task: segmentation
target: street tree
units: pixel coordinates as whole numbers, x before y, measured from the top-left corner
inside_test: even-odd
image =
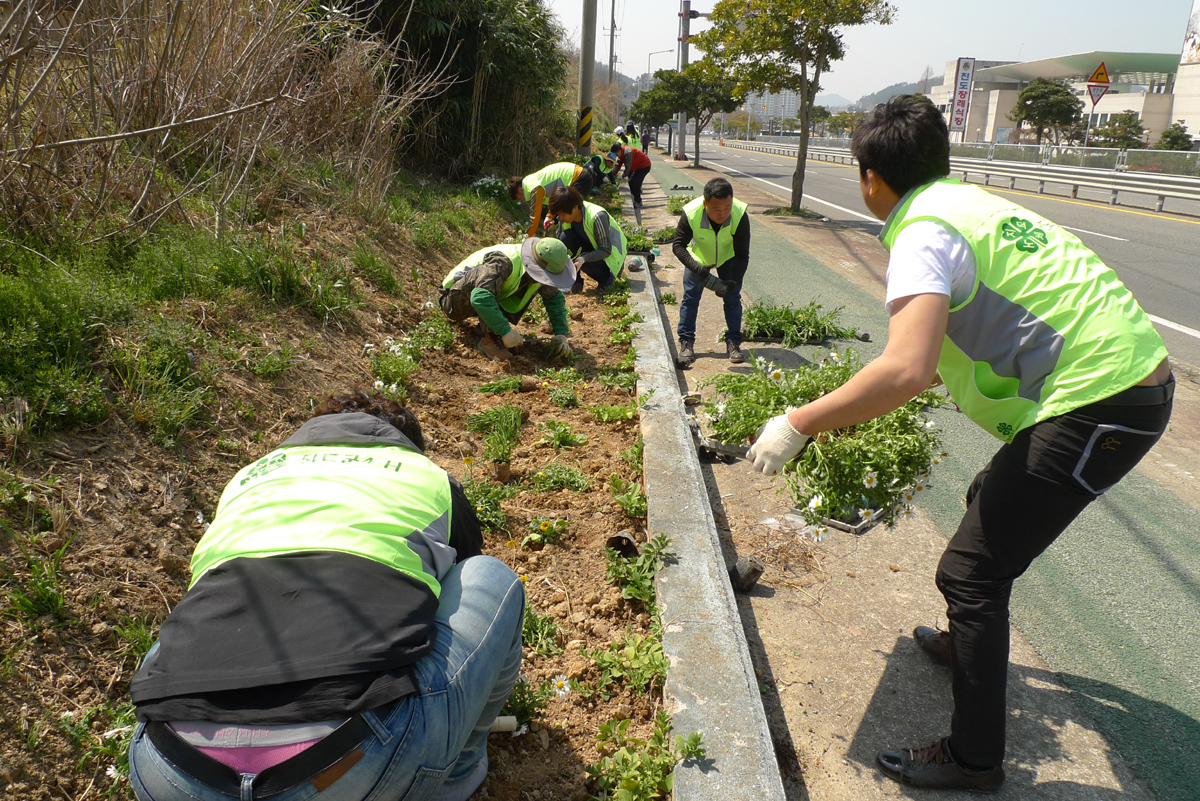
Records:
[[[668,70],[659,70],[655,75],[657,83],[649,93],[659,95],[653,102],[668,107],[673,111],[682,111],[695,122],[694,166],[699,167],[699,134],[717,113],[728,113],[738,108],[740,101],[736,93],[736,84],[726,76],[707,58],[687,65],[682,71]]]
[[[629,116],[643,127],[648,126],[656,129],[666,124],[671,118],[674,110],[668,101],[669,99],[665,93],[657,91],[658,86],[643,92],[631,106]]]
[[[1111,115],[1107,123],[1093,130],[1091,136],[1091,144],[1095,146],[1128,149],[1140,149],[1145,147],[1145,128],[1140,122],[1137,112],[1129,110],[1120,113]]]
[[[709,18],[712,27],[691,39],[727,74],[735,80],[740,92],[793,90],[798,94],[799,137],[796,167],[792,179],[791,209],[799,211],[802,200],[805,170],[814,101],[822,75],[828,71],[832,63],[845,57],[841,30],[848,26],[890,23],[896,8],[883,0],[718,0]]]
[[[1018,93],[1017,102],[1008,115],[1009,119],[1019,124],[1027,124],[1035,131],[1039,145],[1048,130],[1052,132],[1054,144],[1059,144],[1061,131],[1070,128],[1079,118],[1084,105],[1069,86],[1049,79],[1036,78]]]
[[[1191,150],[1193,145],[1193,138],[1187,131],[1186,127],[1181,120],[1174,123],[1163,131],[1158,141],[1153,145],[1153,149],[1185,151]]]
[[[825,122],[831,117],[831,113],[827,107],[818,105],[814,105],[811,112],[809,120],[809,125],[810,131],[814,130]]]

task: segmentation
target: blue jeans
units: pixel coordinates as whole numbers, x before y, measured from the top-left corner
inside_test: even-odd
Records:
[[[366,755],[319,796],[322,801],[420,801],[464,797],[464,782],[480,780],[477,770],[486,758],[486,737],[517,679],[521,661],[521,634],[524,606],[524,587],[507,565],[490,556],[475,556],[454,567],[442,582],[436,622],[438,629],[434,650],[414,665],[418,692],[397,702],[385,719],[367,711],[363,716],[375,733],[359,746]],[[228,801],[239,797],[219,792],[185,774],[163,758],[139,724],[130,747],[131,785],[141,801]],[[318,796],[316,788],[308,781],[272,797],[272,801],[300,801]]]
[[[741,298],[741,283],[745,271],[735,271],[726,264],[715,269],[717,277],[732,284],[729,294],[723,299],[725,320],[727,329],[726,338],[727,343],[740,345],[742,341],[742,320],[743,310]],[[705,289],[703,279],[697,272],[684,268],[684,290],[677,330],[677,338],[680,343],[686,342],[695,344],[695,329],[699,303]]]

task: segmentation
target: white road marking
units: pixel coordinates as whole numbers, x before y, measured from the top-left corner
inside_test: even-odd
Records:
[[[1063,225],[1062,228],[1069,230],[1101,237],[1121,241],[1127,242],[1131,240],[1123,238],[1086,230]]]
[[[1165,319],[1152,315],[1148,314],[1149,318],[1155,323],[1188,335],[1194,338],[1200,339],[1200,330],[1181,325]]]
[[[803,197],[808,201],[815,202],[838,210],[851,215],[877,224],[882,225],[882,221],[841,206],[807,194]],[[791,191],[790,187],[786,187],[729,167],[724,166],[711,161],[707,161],[711,165],[737,173],[781,190],[785,192],[790,196]]]

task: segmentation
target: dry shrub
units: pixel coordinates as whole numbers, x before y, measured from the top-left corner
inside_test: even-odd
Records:
[[[379,204],[393,175],[391,153],[410,106],[438,91],[443,80],[439,67],[427,68],[365,31],[362,18],[295,0],[203,0],[118,0],[64,5],[46,0],[16,0],[0,29],[0,225],[50,231],[69,225],[83,240],[138,226],[142,231],[166,215],[185,217],[180,201],[191,198],[186,211],[219,232],[229,226],[231,209],[248,209],[261,189],[277,181],[277,173],[320,158],[344,175],[357,204]]]

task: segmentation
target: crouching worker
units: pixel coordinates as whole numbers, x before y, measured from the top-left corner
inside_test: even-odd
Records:
[[[558,237],[574,257],[577,276],[571,291],[580,292],[584,286],[584,274],[596,280],[599,291],[607,290],[623,273],[628,244],[626,236],[603,208],[584,200],[573,187],[556,189],[550,200],[550,213],[559,223]]]
[[[521,244],[502,244],[480,249],[459,263],[444,279],[439,304],[451,321],[460,322],[476,315],[491,332],[483,335],[477,348],[491,359],[506,359],[511,357],[510,349],[522,344],[525,338],[514,326],[522,318],[535,294],[541,298],[554,333],[549,356],[569,356],[567,310],[563,291],[570,291],[577,275],[565,245],[559,239],[530,237]]]
[[[459,483],[423,455],[424,440],[415,414],[380,395],[361,393],[333,397],[276,450],[238,472],[224,490],[214,521],[195,549],[190,588],[162,625],[159,639],[139,669],[130,687],[138,721],[129,754],[131,785],[141,801],[268,798],[285,801],[319,797],[349,801],[369,798],[465,800],[487,777],[486,736],[519,675],[524,594],[519,578],[499,560],[481,554],[480,524]]]

